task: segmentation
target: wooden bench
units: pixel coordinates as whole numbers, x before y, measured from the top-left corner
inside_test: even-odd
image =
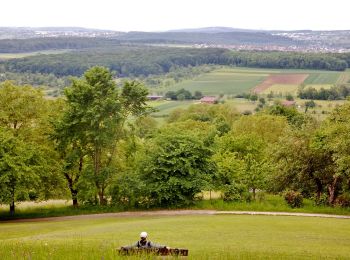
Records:
[[[188,249],[178,248],[165,248],[167,247],[161,248],[123,248],[123,247],[118,250],[120,255],[134,255],[151,254],[163,256],[168,256],[166,255],[175,256],[188,256]]]

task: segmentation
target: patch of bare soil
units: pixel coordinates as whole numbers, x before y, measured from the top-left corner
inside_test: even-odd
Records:
[[[277,84],[282,84],[299,85],[304,82],[304,80],[310,75],[308,74],[279,74],[275,75],[269,75],[263,82],[256,86],[253,90],[254,93],[258,94],[267,89],[271,86]]]

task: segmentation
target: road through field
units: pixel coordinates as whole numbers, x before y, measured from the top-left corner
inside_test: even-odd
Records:
[[[307,213],[280,212],[271,212],[249,211],[227,211],[205,210],[158,210],[156,211],[132,211],[113,213],[91,214],[84,215],[66,216],[56,217],[42,218],[20,219],[1,221],[0,222],[7,223],[14,222],[12,223],[25,222],[40,222],[51,221],[72,220],[89,219],[108,218],[129,217],[162,216],[172,216],[195,215],[256,215],[279,216],[288,216],[311,217],[331,218],[344,219],[350,219],[350,216],[325,214]]]

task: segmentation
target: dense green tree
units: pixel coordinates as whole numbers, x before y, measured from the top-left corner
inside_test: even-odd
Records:
[[[0,194],[0,202],[5,203],[10,205],[10,214],[14,216],[15,210],[15,202],[20,201],[29,200],[31,194],[37,197],[37,191],[43,183],[42,183],[40,178],[46,162],[44,161],[39,149],[31,143],[27,143],[15,136],[11,132],[0,129],[0,185],[1,189]]]
[[[89,156],[87,168],[87,172],[90,177],[88,179],[93,182],[99,198],[99,203],[103,205],[107,203],[105,192],[110,179],[115,171],[115,153],[117,140],[121,137],[123,124],[129,115],[141,115],[146,109],[147,91],[143,86],[136,82],[125,82],[121,90],[117,89],[111,74],[108,69],[101,67],[94,67],[84,73],[84,77],[80,79],[74,79],[71,87],[65,89],[65,94],[67,101],[67,109],[58,125],[56,133],[59,133],[57,140],[71,146],[72,152],[77,155],[75,162],[79,161],[78,168],[80,169],[80,163],[86,154]]]
[[[313,148],[324,155],[328,157],[328,174],[323,176],[325,184],[327,187],[329,198],[329,204],[333,205],[336,201],[337,196],[344,192],[349,192],[350,188],[350,151],[349,147],[350,127],[350,118],[349,114],[350,110],[350,106],[348,103],[335,109],[327,120],[324,121],[316,133],[313,142]]]
[[[287,107],[280,104],[277,104],[273,106],[268,108],[263,112],[272,115],[285,117],[290,125],[297,127],[300,127],[305,124],[313,120],[309,117],[308,116],[297,111],[298,110],[294,107]]]
[[[280,192],[286,190],[299,190],[306,196],[311,197],[315,195],[318,202],[325,191],[325,176],[331,175],[333,170],[330,166],[331,162],[331,158],[326,154],[312,148],[312,140],[314,136],[316,128],[311,126],[300,129],[291,129],[283,136],[269,152],[271,163],[275,166],[272,168],[273,174],[269,182],[268,189],[276,192]]]
[[[269,166],[266,157],[266,151],[267,143],[257,135],[254,133],[237,134],[233,129],[232,131],[221,137],[216,140],[216,152],[212,159],[216,162],[218,168],[216,178],[222,181],[217,184],[223,189],[230,186],[239,184],[243,188],[241,191],[249,192],[251,190],[255,199],[256,189],[265,189],[265,184],[269,171]]]
[[[55,193],[60,189],[59,180],[56,175],[57,171],[57,164],[55,160],[55,154],[47,138],[46,133],[50,130],[47,123],[49,112],[48,101],[44,100],[42,92],[29,86],[16,86],[10,82],[6,82],[0,85],[0,130],[1,134],[0,175],[0,181],[2,188],[2,201],[10,204],[10,213],[14,214],[16,201],[29,199],[29,194],[34,198],[46,198]]]
[[[205,189],[210,181],[211,174],[213,173],[213,166],[209,159],[211,155],[211,151],[205,146],[203,142],[194,135],[166,132],[157,135],[152,141],[145,154],[139,170],[143,180],[150,200],[154,206],[173,207],[188,205],[193,203],[195,195]]]

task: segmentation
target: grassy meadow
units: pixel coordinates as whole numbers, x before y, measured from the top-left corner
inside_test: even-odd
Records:
[[[328,259],[345,259],[349,257],[350,237],[350,220],[344,219],[335,219],[275,216],[247,216],[225,215],[192,215],[188,216],[120,217],[107,217],[101,218],[61,220],[37,222],[0,223],[0,259],[130,259],[130,257],[120,257],[115,249],[136,242],[141,231],[147,231],[151,241],[177,248],[189,248],[189,259]],[[137,259],[145,259],[145,257],[133,257]]]

